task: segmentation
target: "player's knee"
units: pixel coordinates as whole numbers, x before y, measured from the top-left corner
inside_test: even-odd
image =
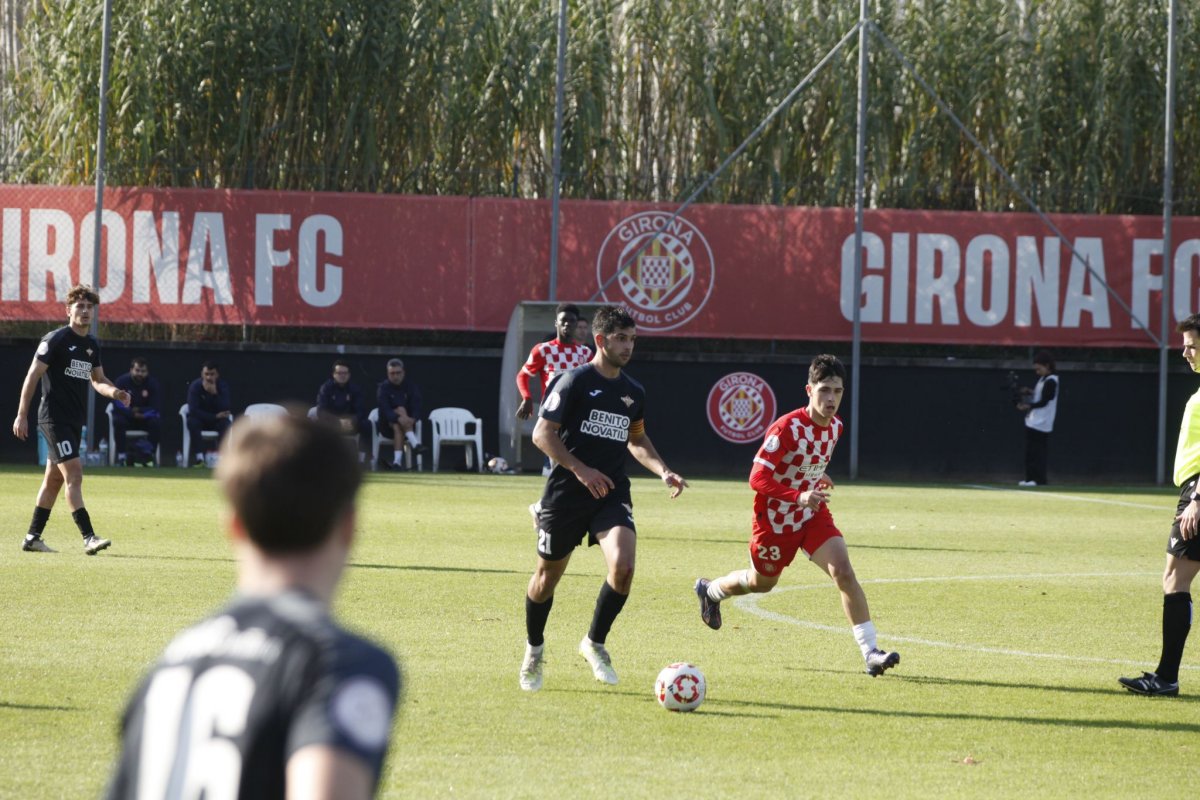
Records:
[[[738,581],[738,585],[753,593],[766,593],[771,591],[778,583],[778,578],[772,578],[764,576],[752,570],[744,570]]]
[[[845,563],[835,563],[831,564],[829,570],[832,578],[840,590],[847,591],[858,587],[858,583],[857,578],[852,566],[847,562]]]
[[[622,593],[627,594],[632,584],[634,573],[634,568],[633,564],[616,564],[610,569],[609,576],[609,581],[613,588]]]

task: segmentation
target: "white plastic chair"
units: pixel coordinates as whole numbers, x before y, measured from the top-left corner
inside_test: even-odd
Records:
[[[284,406],[271,403],[255,403],[247,406],[244,411],[244,415],[249,417],[260,416],[287,415],[288,411]]]
[[[394,446],[393,437],[379,434],[379,410],[377,406],[371,410],[368,416],[371,429],[371,470],[377,470],[380,445]],[[411,447],[405,446],[405,453],[406,466],[410,471],[413,467],[414,455]],[[423,440],[422,433],[422,420],[415,420],[414,432],[418,440]],[[423,471],[423,456],[417,454],[415,458],[418,471]]]
[[[187,424],[188,416],[188,404],[185,402],[181,407],[179,413],[182,419],[183,452],[185,461],[183,466],[186,467],[192,466],[186,460],[194,456],[191,450],[191,438],[189,429]],[[219,432],[210,430],[201,430],[201,439],[215,443],[219,438]]]
[[[482,470],[483,457],[482,438],[482,419],[473,415],[469,410],[453,407],[434,409],[429,415],[432,428],[433,471],[437,472],[439,467],[440,449],[443,444],[466,446],[466,459],[468,470]]]
[[[105,412],[108,418],[108,462],[110,466],[116,465],[118,455],[116,447],[115,432],[113,421],[113,405],[111,401],[107,406]],[[128,448],[130,441],[147,437],[149,434],[143,430],[126,429],[126,443]],[[161,466],[161,441],[155,451],[154,462],[156,466]]]

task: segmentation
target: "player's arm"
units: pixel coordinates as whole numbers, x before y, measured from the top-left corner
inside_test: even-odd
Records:
[[[785,485],[774,478],[774,466],[761,462],[756,458],[756,462],[751,472],[750,481],[750,487],[760,494],[815,509],[828,500],[829,496],[825,487],[818,482],[817,488],[804,492],[794,487]]]
[[[97,366],[92,369],[91,378],[91,385],[97,393],[110,400],[118,400],[128,407],[132,402],[132,398],[129,392],[119,388],[109,380],[105,374],[102,366]]]
[[[345,750],[327,745],[312,745],[301,748],[290,756],[286,768],[287,800],[368,800],[372,797],[375,781],[370,768],[362,759]]]
[[[1200,529],[1200,500],[1194,499],[1188,503],[1183,512],[1175,517],[1175,521],[1178,523],[1181,535],[1184,540],[1190,540],[1196,537]]]
[[[688,485],[687,481],[669,469],[657,451],[644,429],[644,420],[636,420],[631,423],[629,438],[627,445],[629,452],[646,468],[655,474],[660,476],[666,485],[671,488],[671,499],[679,496]]]
[[[535,425],[532,438],[535,445],[559,465],[571,471],[580,483],[584,485],[595,498],[605,497],[615,485],[610,477],[582,462],[569,451],[559,436],[560,423],[548,421],[545,417],[539,417]]]
[[[519,419],[527,419],[532,415],[533,404],[530,383],[531,379],[536,379],[539,387],[539,392],[545,391],[542,381],[544,365],[544,359],[539,346],[535,346],[531,351],[527,360],[516,376],[517,387],[522,399],[515,416]]]
[[[49,365],[35,357],[32,361],[31,365],[23,383],[20,396],[17,414],[13,424],[13,433],[20,441],[28,438],[28,416],[35,388],[48,369]]]

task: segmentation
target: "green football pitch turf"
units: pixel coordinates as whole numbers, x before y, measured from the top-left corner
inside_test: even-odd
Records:
[[[678,500],[668,500],[662,482],[640,477],[633,482],[640,544],[633,593],[607,642],[621,681],[613,688],[595,682],[575,648],[585,632],[604,571],[598,550],[578,550],[559,588],[548,629],[545,687],[536,695],[520,692],[516,678],[524,641],[524,591],[536,554],[527,506],[541,490],[535,477],[386,474],[370,476],[362,494],[358,541],[334,610],[345,624],[388,645],[402,661],[407,685],[379,795],[392,798],[779,797],[1129,797],[1173,794],[1200,752],[1200,641],[1185,654],[1179,699],[1141,698],[1125,693],[1115,678],[1154,668],[1158,654],[1165,537],[1175,496],[1171,489],[1063,486],[1039,490],[844,482],[830,501],[869,599],[882,646],[901,652],[902,664],[881,678],[867,677],[830,580],[802,561],[791,566],[773,594],[724,603],[724,628],[714,633],[699,621],[692,581],[746,566],[751,493],[743,480],[697,480]],[[118,716],[139,677],[177,630],[218,608],[232,590],[235,564],[221,535],[217,491],[205,470],[88,470],[84,490],[96,529],[115,543],[97,557],[87,557],[61,499],[46,531],[53,555],[19,552],[40,475],[32,468],[0,468],[5,545],[0,548],[0,798],[86,798],[100,794],[116,752]],[[666,713],[652,699],[658,669],[677,659],[699,664],[708,681],[708,700],[693,714]]]

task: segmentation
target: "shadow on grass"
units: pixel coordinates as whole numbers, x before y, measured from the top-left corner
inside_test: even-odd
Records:
[[[196,562],[235,563],[236,559],[232,557],[219,557],[180,556],[166,555],[140,554],[116,553],[106,553],[103,557],[105,560],[112,559],[147,560],[164,560]]]
[[[649,542],[681,542],[687,544],[708,543],[731,544],[737,544],[746,545],[749,537],[729,538],[711,538],[689,537],[644,536],[639,536],[639,538]]]
[[[410,571],[479,573],[525,575],[530,574],[530,570],[508,570],[471,567],[447,567],[420,565],[376,564],[349,562],[346,567],[371,570],[395,570]],[[107,558],[138,560],[166,560],[196,562],[236,563],[236,559],[231,557],[220,558],[210,557],[159,555],[134,555],[119,553],[104,556]]]
[[[1057,685],[978,680],[962,678],[916,675],[909,675],[892,672],[883,679],[889,682],[898,682],[934,686],[953,686],[976,687],[994,689],[1009,689],[1057,692],[1072,694],[1090,694],[1106,696],[1118,695],[1125,696],[1131,693],[1117,685],[1115,674],[1112,680],[1114,685],[1110,688],[1106,687],[1082,685]],[[840,675],[862,675],[858,670],[838,670],[814,668],[794,667],[793,671]],[[1174,703],[1200,703],[1200,696],[1183,696],[1164,699]]]
[[[421,565],[398,565],[368,564],[351,562],[346,565],[350,568],[377,570],[392,570],[438,572],[451,572],[475,574],[483,573],[490,574],[501,574],[524,575],[530,574],[531,570],[517,570],[495,569],[472,567],[448,567]]]
[[[15,709],[25,711],[44,711],[67,712],[79,711],[80,709],[76,707],[17,703],[4,701],[0,701],[0,708]]]
[[[566,694],[575,694],[599,697],[647,699],[647,692],[642,692],[631,690],[606,689],[598,685],[593,689],[559,689],[548,687],[543,689],[540,693]],[[706,701],[702,708],[694,712],[698,716],[714,716],[752,718],[757,719],[767,716],[776,717],[779,714],[773,714],[742,712],[730,710],[715,710],[710,707],[715,701]],[[677,712],[681,713],[693,713],[691,712]]]
[[[909,546],[861,544],[856,542],[852,543],[848,542],[847,547],[852,550],[870,550],[903,551],[953,552],[984,553],[996,553],[1015,554],[1015,551],[1000,549],[961,548],[943,547]]]
[[[778,711],[789,711],[913,719],[953,720],[957,721],[1014,723],[1038,726],[1057,726],[1075,728],[1091,728],[1200,733],[1200,723],[1166,723],[1144,722],[1125,719],[1097,719],[1057,717],[1042,717],[994,714],[981,714],[961,712],[908,711],[885,708],[848,708],[837,706],[806,705],[729,700],[709,700],[710,704],[722,706],[747,707]],[[1109,695],[1117,692],[1102,692]]]

